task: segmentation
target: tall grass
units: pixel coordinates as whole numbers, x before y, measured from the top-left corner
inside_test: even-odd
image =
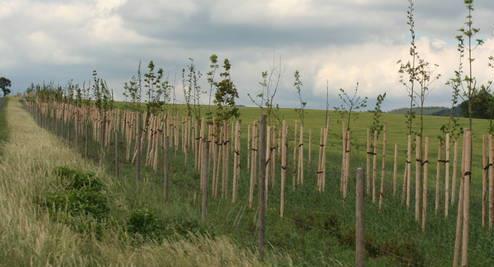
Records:
[[[113,180],[91,163],[81,158],[77,153],[66,146],[54,136],[37,126],[33,120],[23,108],[17,99],[11,99],[7,107],[10,136],[9,142],[4,145],[4,154],[0,163],[0,253],[0,265],[7,266],[96,266],[100,265],[133,266],[248,266],[271,265],[257,261],[255,253],[247,249],[239,249],[229,238],[221,236],[213,238],[201,236],[193,236],[160,242],[149,242],[138,245],[118,227],[106,229],[103,237],[98,239],[90,234],[84,235],[74,232],[67,226],[52,219],[47,211],[35,203],[47,190],[53,176],[51,172],[57,166],[63,165],[79,169],[92,169],[111,189],[119,188]],[[128,210],[127,203],[117,202],[122,210]],[[290,259],[279,257],[289,265]],[[117,196],[122,192],[111,192]]]

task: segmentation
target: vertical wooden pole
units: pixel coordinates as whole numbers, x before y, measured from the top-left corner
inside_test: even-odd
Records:
[[[393,169],[393,197],[396,197],[397,187],[397,166],[398,150],[398,146],[396,143],[394,146]]]
[[[371,150],[371,143],[370,130],[371,129],[367,128],[367,134],[366,153],[366,177],[365,190],[367,195],[370,195],[371,189],[370,183],[371,179],[371,154],[373,153]]]
[[[386,153],[387,137],[386,129],[385,125],[383,129],[382,144],[382,153],[381,172],[380,190],[379,195],[379,210],[383,210],[382,209],[384,194],[384,182],[386,174]]]
[[[138,111],[137,118],[137,145],[136,164],[136,180],[137,182],[141,180],[141,168],[142,140],[142,131],[143,133],[142,124],[143,126],[142,117],[142,113]]]
[[[422,161],[421,156],[421,136],[416,136],[416,144],[415,148],[416,154],[416,160],[415,169],[416,173],[415,178],[416,183],[415,184],[415,220],[420,223],[421,209],[421,185],[422,187],[421,178],[421,165]]]
[[[202,191],[201,204],[201,218],[204,223],[207,219],[208,207],[208,170],[209,165],[208,161],[209,155],[208,151],[209,147],[208,140],[204,132],[206,127],[206,123],[205,119],[202,119],[201,124],[201,129],[204,129],[203,134],[201,140],[201,147],[203,156],[201,159],[201,169],[200,167],[201,172],[200,176],[201,176]]]
[[[435,189],[435,214],[437,215],[439,210],[440,200],[440,185],[441,169],[441,165],[443,161],[442,158],[442,146],[440,143],[438,147],[437,158],[436,170]]]
[[[281,145],[280,149],[281,157],[281,174],[280,195],[280,217],[284,217],[285,201],[285,185],[286,179],[287,165],[286,167],[287,161],[287,151],[288,147],[287,142],[287,132],[286,121],[284,120],[282,121],[281,138]]]
[[[266,160],[266,115],[262,114],[260,118],[259,125],[259,133],[258,162],[257,175],[259,180],[258,184],[259,192],[259,203],[258,232],[258,246],[260,259],[263,260],[264,258],[265,232],[265,224],[266,218],[265,214],[266,210],[265,194],[265,190]]]
[[[326,155],[327,155],[326,151],[328,138],[329,133],[329,129],[330,128],[326,127],[324,129],[324,133],[323,150],[322,169],[323,173],[322,174],[322,189],[323,193],[325,191],[326,177],[326,167],[327,169],[326,162]],[[327,123],[326,125],[328,125]]]
[[[343,199],[346,199],[347,194],[348,190],[349,177],[350,173],[350,161],[351,143],[351,139],[350,132],[349,128],[346,132],[345,137],[346,141],[345,150],[345,165],[344,184],[344,190]]]
[[[311,165],[312,167],[312,129],[309,129],[308,144],[308,161],[307,163],[309,167],[309,171],[310,170],[312,169]]]
[[[164,193],[164,197],[165,201],[168,201],[169,197],[170,189],[170,183],[169,162],[169,141],[168,130],[167,132],[168,125],[166,125],[163,132],[163,179]]]
[[[450,136],[448,132],[445,137],[445,194],[444,192],[445,198],[445,205],[444,216],[448,218],[449,210],[449,205],[450,199],[449,201],[450,191]]]
[[[407,165],[406,172],[406,207],[408,208],[410,207],[411,193],[411,169],[412,149],[412,139],[411,135],[408,135],[407,144],[407,156],[406,167]]]
[[[471,169],[471,154],[472,150],[471,141],[472,141],[471,134],[471,130],[467,129],[465,132],[465,138],[464,142],[466,143],[465,148],[465,171],[463,175],[464,182],[463,193],[463,222],[462,241],[461,266],[464,267],[468,266],[468,253],[469,233],[470,211],[470,195]]]
[[[321,128],[320,133],[320,137],[319,154],[318,158],[317,177],[317,188],[318,192],[322,192],[322,170],[323,152],[324,152],[323,147],[324,129],[325,128]]]
[[[463,202],[464,194],[464,181],[463,176],[460,180],[460,185],[458,193],[458,198],[459,198],[457,210],[457,216],[455,236],[454,254],[453,258],[453,262],[452,266],[457,267],[461,260],[462,235],[463,223],[463,208],[464,200]],[[465,171],[465,141],[462,147],[462,157],[461,170],[463,174]],[[455,140],[455,146],[458,144]]]
[[[373,136],[373,141],[372,148],[373,146],[373,151],[372,158],[373,156],[372,171],[372,179],[371,183],[372,189],[372,202],[375,203],[376,201],[376,190],[377,170],[377,152],[378,144],[377,146],[378,140],[378,132],[376,131],[374,131]]]
[[[114,154],[115,172],[115,176],[118,180],[119,176],[119,142],[118,133],[119,127],[116,125],[115,124],[114,131]],[[116,114],[116,121],[118,122],[120,115],[119,111],[117,109]]]
[[[360,168],[358,168],[356,178],[356,238],[355,242],[356,246],[356,256],[355,267],[363,267],[364,265],[365,250],[364,231],[364,191],[363,170]]]
[[[253,207],[253,203],[254,189],[257,177],[257,158],[258,148],[257,125],[255,122],[252,127],[252,145],[251,143],[252,148],[250,152],[251,154],[251,164],[250,181],[249,190],[248,207],[251,208]]]
[[[271,133],[272,127],[270,126],[266,126],[266,138],[265,159],[266,163],[267,164],[263,165],[265,169],[265,175],[264,184],[263,184],[265,188],[265,198],[266,204],[268,200],[269,187],[270,171],[271,159],[272,161],[271,154]],[[267,205],[265,206],[267,209]]]
[[[238,185],[239,183],[238,181],[240,177],[240,125],[240,121],[237,120],[235,124],[235,128],[234,135],[231,137],[234,138],[234,161],[233,174],[232,195],[232,202],[235,203],[237,198]]]
[[[453,167],[451,179],[451,204],[454,204],[456,200],[456,194],[457,174],[458,154],[458,144],[457,140],[454,141],[453,150]]]
[[[483,228],[486,226],[487,222],[487,210],[488,203],[487,195],[488,197],[487,190],[487,178],[489,170],[488,161],[488,151],[487,147],[488,143],[487,136],[483,134],[482,139],[482,203],[481,207],[482,211],[481,224]]]
[[[302,185],[303,185],[304,181],[304,133],[304,128],[302,124],[300,127],[299,137],[298,150],[298,165],[297,172],[297,184]]]
[[[427,217],[428,195],[428,168],[429,160],[428,156],[429,152],[429,138],[425,136],[424,147],[424,158],[422,163],[423,165],[423,181],[422,196],[423,200],[422,201],[423,205],[422,210],[422,216],[421,227],[423,232],[425,232],[426,222]]]
[[[489,215],[490,213],[489,220],[489,229],[492,230],[492,227],[494,223],[494,139],[493,135],[489,135],[489,156],[490,164],[489,162],[490,167],[489,176]]]

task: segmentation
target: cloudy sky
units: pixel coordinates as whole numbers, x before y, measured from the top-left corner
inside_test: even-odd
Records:
[[[89,79],[92,70],[96,69],[117,92],[121,92],[122,84],[135,73],[139,61],[153,60],[168,72],[172,81],[176,76],[178,91],[180,91],[180,73],[188,58],[193,58],[203,72],[207,71],[209,54],[215,53],[231,60],[233,67],[232,75],[239,88],[241,104],[250,104],[247,93],[257,91],[261,72],[272,68],[273,59],[281,59],[283,68],[277,102],[283,106],[293,106],[296,102],[296,94],[292,87],[294,70],[300,70],[304,84],[304,93],[311,109],[325,106],[326,81],[329,85],[332,105],[337,105],[337,88],[351,89],[359,81],[362,94],[374,100],[378,93],[387,92],[389,96],[384,108],[389,109],[406,105],[406,90],[399,86],[396,61],[407,57],[409,36],[406,23],[407,0],[244,0],[240,1],[222,0],[0,0],[0,75],[10,77],[16,91],[24,90],[31,82],[52,81],[64,83],[71,79],[79,82]],[[457,63],[455,35],[464,22],[465,11],[462,0],[416,0],[416,23],[419,52],[430,61],[440,65],[439,70],[445,78],[435,83],[427,105],[448,105],[450,89],[444,85],[445,79],[451,76]],[[476,50],[475,70],[481,81],[494,77],[494,71],[487,69],[487,57],[494,54],[494,0],[476,0],[475,25],[481,28],[481,37],[487,42],[484,46]]]

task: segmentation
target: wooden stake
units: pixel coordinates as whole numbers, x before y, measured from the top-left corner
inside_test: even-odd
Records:
[[[471,130],[467,129],[465,132],[465,138],[464,142],[466,143],[465,148],[465,171],[463,175],[464,182],[463,193],[463,218],[462,241],[461,266],[468,267],[468,253],[469,233],[470,211],[470,195],[471,169],[471,154],[472,150],[471,141]]]
[[[464,194],[464,179],[460,179],[460,186],[458,194],[459,194],[459,198],[457,210],[457,216],[455,236],[454,254],[453,258],[453,262],[452,266],[457,267],[461,259],[462,236],[463,220],[463,208],[464,200],[463,202]],[[461,170],[463,174],[465,171],[465,143],[464,141],[462,149],[462,159]],[[455,140],[455,147],[457,143]]]
[[[201,218],[204,223],[207,217],[208,209],[208,165],[209,167],[208,160],[209,155],[208,151],[209,147],[208,141],[204,132],[206,127],[206,123],[205,119],[202,119],[201,124],[201,129],[204,129],[201,140],[201,147],[203,156],[201,159],[201,182],[202,186],[201,211]]]
[[[410,207],[411,193],[410,195],[411,187],[410,189],[411,181],[411,168],[412,150],[411,135],[408,135],[407,144],[407,149],[406,174],[405,178],[406,176],[406,207],[408,208]]]
[[[384,185],[386,166],[386,147],[387,139],[386,132],[386,128],[385,125],[383,129],[382,150],[382,155],[381,174],[380,190],[379,195],[379,210],[383,210],[382,209],[384,194]]]
[[[367,136],[366,155],[366,181],[365,186],[366,184],[366,190],[365,190],[367,195],[370,195],[371,189],[370,183],[371,179],[371,154],[373,153],[371,150],[371,143],[370,130],[371,129],[367,128]]]
[[[356,246],[356,256],[355,267],[363,267],[364,265],[365,250],[364,229],[364,191],[363,170],[360,168],[357,169],[356,182],[356,229],[356,238],[355,242]]]
[[[259,202],[258,233],[258,246],[260,259],[263,260],[264,258],[265,232],[265,224],[266,218],[265,214],[266,210],[265,191],[265,186],[266,164],[266,115],[262,114],[260,118],[259,125],[259,134],[258,165],[257,171],[258,171],[257,175],[259,180],[258,184],[259,192]]]
[[[487,211],[488,201],[487,196],[488,198],[487,189],[487,179],[489,170],[488,159],[488,143],[487,136],[483,134],[482,138],[483,142],[482,143],[482,198],[481,202],[482,202],[481,208],[482,206],[482,211],[481,224],[483,228],[486,226],[487,220]]]
[[[415,186],[415,220],[420,223],[421,209],[421,188],[422,184],[421,177],[422,176],[421,171],[422,164],[421,153],[421,138],[420,136],[416,136],[416,145],[415,147],[416,157],[415,172],[416,170],[415,181],[416,181]]]
[[[372,202],[375,203],[376,201],[376,190],[377,170],[377,152],[378,132],[376,131],[374,131],[373,137],[373,141],[372,148],[373,146],[373,151],[372,158],[373,156],[372,171],[372,179],[371,183],[372,189]]]
[[[442,151],[441,144],[439,144],[437,155],[436,171],[435,188],[435,214],[437,215],[439,210],[440,200],[440,183],[441,171],[442,155]]]
[[[396,197],[397,187],[397,166],[398,150],[398,146],[396,143],[394,146],[393,169],[393,197]]]
[[[425,232],[427,214],[428,198],[428,168],[429,160],[428,156],[429,152],[429,138],[425,136],[424,147],[424,158],[422,163],[423,165],[423,186],[422,195],[423,199],[422,201],[423,205],[422,210],[422,216],[421,227],[423,232]]]
[[[494,223],[494,139],[493,135],[489,135],[489,147],[490,145],[489,154],[490,163],[489,180],[489,209],[490,213],[489,220],[489,228],[491,231]]]
[[[281,138],[281,148],[280,146],[281,152],[280,150],[281,156],[281,175],[280,196],[280,217],[284,217],[285,201],[285,184],[286,180],[287,164],[287,151],[288,147],[287,140],[287,128],[286,121],[284,120],[282,121]]]
[[[444,216],[448,218],[449,210],[449,205],[450,199],[449,201],[450,192],[450,188],[449,190],[450,184],[450,136],[448,132],[445,137],[445,195],[445,205]]]
[[[453,167],[451,179],[451,204],[454,204],[456,200],[456,194],[457,174],[458,154],[458,144],[457,140],[454,141],[453,150]]]
[[[233,174],[232,195],[232,202],[235,203],[237,198],[238,184],[238,180],[240,177],[240,133],[241,135],[240,128],[240,121],[237,120],[235,124],[234,141],[234,161]]]

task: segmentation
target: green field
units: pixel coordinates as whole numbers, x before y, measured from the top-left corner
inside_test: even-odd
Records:
[[[73,251],[81,260],[81,265],[114,264],[124,264],[128,246],[136,250],[137,255],[151,264],[170,265],[170,259],[161,259],[154,249],[160,248],[157,240],[141,240],[131,235],[126,227],[130,215],[144,208],[155,214],[159,221],[177,224],[182,232],[206,233],[213,240],[225,238],[233,240],[233,252],[238,247],[243,251],[248,251],[244,258],[236,262],[226,256],[221,265],[237,265],[255,257],[256,245],[256,210],[247,209],[248,174],[245,167],[246,157],[246,125],[259,117],[260,111],[256,108],[241,108],[242,129],[242,163],[239,200],[235,205],[228,199],[210,199],[208,223],[200,223],[199,181],[192,164],[184,166],[183,155],[179,152],[172,158],[172,194],[169,202],[163,202],[161,170],[157,173],[145,168],[145,180],[135,184],[134,166],[123,161],[120,179],[113,177],[112,149],[108,150],[106,166],[107,184],[112,197],[110,214],[114,223],[103,225],[107,233],[98,238],[85,238],[85,249]],[[352,123],[352,152],[350,188],[348,199],[343,202],[338,191],[341,156],[341,125],[338,121],[338,113],[331,112],[328,158],[327,192],[317,193],[315,189],[315,176],[316,162],[307,163],[305,185],[293,191],[288,185],[285,218],[278,217],[279,199],[279,176],[269,195],[267,225],[267,237],[268,257],[263,264],[282,266],[354,266],[354,170],[358,167],[365,167],[365,152],[366,131],[372,120],[372,113],[360,113]],[[405,116],[397,114],[385,114],[383,118],[388,130],[388,156],[384,208],[381,213],[370,200],[366,201],[365,219],[367,266],[451,266],[456,218],[456,204],[450,211],[450,216],[444,220],[442,190],[439,214],[434,216],[434,190],[435,164],[430,164],[430,181],[427,231],[422,233],[413,217],[413,208],[407,210],[401,203],[401,183],[406,144]],[[474,166],[471,203],[470,266],[494,266],[494,233],[480,229],[480,157],[481,135],[487,132],[488,122],[484,120],[474,120]],[[306,110],[305,128],[313,130],[312,159],[317,159],[319,129],[324,125],[325,111]],[[440,126],[448,120],[444,117],[426,116],[425,121],[425,135],[431,138],[431,162],[435,162]],[[396,142],[400,149],[399,186],[398,196],[394,198],[390,192],[392,149]],[[88,158],[95,163],[78,165],[78,169],[91,170],[98,161],[99,145],[91,142]],[[287,120],[292,126],[297,114],[291,109],[280,109],[280,118]],[[289,148],[289,173],[287,184],[291,185],[293,166]],[[45,130],[36,127],[25,134],[34,135]],[[151,251],[147,258],[141,254],[147,247]],[[244,263],[248,265],[262,264],[254,260]],[[173,243],[176,238],[165,236],[165,240]],[[47,189],[43,187],[37,194],[43,196]],[[12,255],[2,253],[3,261]],[[65,140],[66,146],[73,146],[72,142]],[[23,260],[22,251],[15,255]],[[51,258],[42,253],[40,259]],[[111,252],[106,255],[100,246]],[[206,261],[197,264],[207,266]],[[461,120],[462,125],[466,125],[466,120]],[[50,176],[45,181],[53,181]],[[193,264],[183,262],[184,266]],[[83,147],[78,147],[80,153]]]

